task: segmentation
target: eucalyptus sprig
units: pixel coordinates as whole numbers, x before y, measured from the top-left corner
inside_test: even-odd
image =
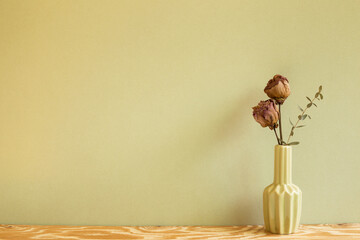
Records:
[[[305,125],[298,125],[300,121],[302,121],[306,119],[307,118],[311,119],[310,115],[308,114],[306,114],[306,112],[309,108],[313,106],[317,107],[316,103],[313,101],[318,100],[323,100],[322,88],[321,84],[318,91],[315,95],[313,99],[310,99],[310,98],[306,96],[306,97],[309,102],[304,109],[299,106],[299,111],[300,109],[301,113],[302,114],[298,115],[298,119],[296,123],[294,124],[292,123],[290,119],[289,118],[290,123],[292,126],[291,131],[288,138],[286,144],[284,141],[283,144],[290,145],[297,145],[301,142],[290,142],[289,144],[290,139],[294,134],[294,130],[297,128],[301,128],[307,126]]]

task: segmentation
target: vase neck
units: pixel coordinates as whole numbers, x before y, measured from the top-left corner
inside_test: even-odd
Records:
[[[275,152],[274,179],[274,184],[291,184],[292,182],[292,150],[291,146],[284,146],[276,145],[275,148]]]

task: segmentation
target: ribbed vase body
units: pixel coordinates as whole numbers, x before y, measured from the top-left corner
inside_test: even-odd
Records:
[[[277,234],[289,234],[294,233],[299,225],[301,212],[302,194],[301,189],[292,183],[292,146],[286,146],[276,145],[275,149],[274,182],[265,188],[263,195],[263,212],[264,216],[265,230]]]

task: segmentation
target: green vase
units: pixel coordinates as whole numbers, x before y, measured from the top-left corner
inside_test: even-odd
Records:
[[[264,189],[263,198],[263,209],[265,228],[266,231],[277,234],[290,234],[295,232],[299,225],[301,213],[302,193],[298,186],[292,183],[292,146],[275,145],[274,182]]]

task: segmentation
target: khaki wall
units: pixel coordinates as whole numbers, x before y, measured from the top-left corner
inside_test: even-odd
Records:
[[[360,128],[359,124],[360,80],[360,0],[252,1],[169,0],[157,1],[104,1],[96,0],[28,1],[0,0],[0,223],[35,224],[146,225],[203,225],[262,224],[262,190],[272,182],[274,136],[270,130],[261,128],[252,118],[251,107],[267,96],[262,92],[267,80],[277,73],[283,74],[290,80],[292,94],[283,108],[285,133],[289,133],[288,117],[295,119],[298,113],[297,106],[306,104],[305,95],[313,95],[321,83],[324,88],[324,101],[318,104],[319,108],[309,110],[312,117],[307,126],[296,133],[294,139],[302,143],[293,150],[293,180],[303,191],[303,206],[302,223],[325,223],[360,222]]]

